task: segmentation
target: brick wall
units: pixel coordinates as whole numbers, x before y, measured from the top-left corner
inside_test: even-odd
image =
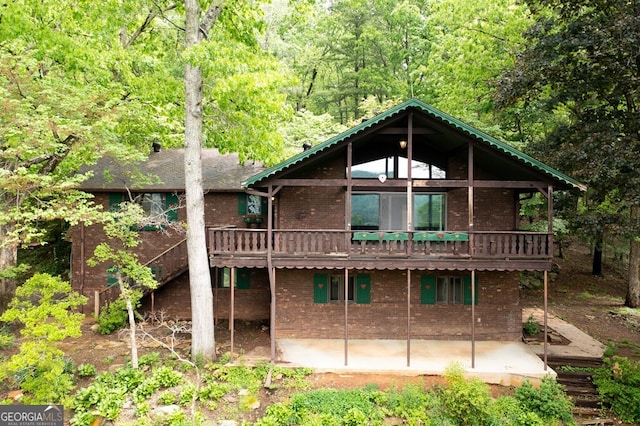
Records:
[[[278,270],[276,276],[276,338],[340,338],[344,336],[345,311],[344,302],[314,303],[313,282],[315,273],[344,274],[341,270],[326,271],[308,270]],[[406,271],[360,271],[371,276],[371,304],[348,304],[349,338],[370,338],[404,339],[407,335],[407,280]],[[521,338],[521,308],[519,303],[518,280],[517,273],[501,272],[483,272],[477,274],[479,288],[478,293],[479,302],[476,306],[476,340],[488,340],[516,341]],[[471,306],[457,305],[421,305],[420,300],[420,280],[423,273],[438,274],[443,272],[412,271],[411,275],[410,298],[411,324],[411,337],[417,339],[468,340],[471,335]]]
[[[84,309],[85,313],[93,312],[95,291],[103,290],[107,282],[107,268],[111,265],[101,264],[90,268],[85,261],[92,256],[96,246],[107,239],[100,225],[90,225],[83,228],[79,226],[73,227],[70,232],[72,243],[72,287],[76,290],[90,298]],[[205,198],[205,223],[209,226],[232,225],[244,228],[243,216],[238,213],[238,193],[220,193],[218,194],[208,194]],[[185,238],[185,232],[170,230],[165,232],[149,231],[140,231],[141,243],[136,250],[141,264],[152,259]],[[175,315],[183,315],[186,311],[184,306],[190,303],[188,292],[188,280],[183,283],[184,278],[167,287],[176,287],[170,291],[165,289],[156,296],[156,303],[163,303],[162,298],[167,297],[166,304]],[[98,193],[95,197],[96,204],[102,204],[106,210],[109,206],[109,193]],[[186,210],[182,207],[178,212],[178,221],[186,221]]]
[[[268,320],[270,316],[270,296],[267,272],[263,269],[251,269],[248,289],[235,289],[234,294],[234,318],[238,320],[261,321]],[[174,319],[191,319],[191,304],[189,288],[189,277],[187,273],[175,280],[171,284],[157,290],[154,295],[153,309],[158,312],[163,312],[165,318]],[[214,288],[214,297],[213,304],[215,320],[228,320],[230,316],[231,297],[230,288]],[[151,297],[146,297],[142,307],[144,312],[152,311],[152,304]]]

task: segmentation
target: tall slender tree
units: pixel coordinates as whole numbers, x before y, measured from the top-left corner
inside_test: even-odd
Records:
[[[525,111],[532,107],[554,112],[561,111],[564,118],[535,147],[537,154],[562,170],[569,172],[591,188],[574,222],[596,247],[595,260],[604,234],[630,240],[627,306],[640,307],[640,284],[638,272],[640,265],[640,231],[638,214],[640,209],[640,66],[640,3],[632,0],[529,0],[528,3],[537,20],[526,34],[527,48],[522,51],[514,68],[501,78],[497,99],[500,106],[517,106]]]

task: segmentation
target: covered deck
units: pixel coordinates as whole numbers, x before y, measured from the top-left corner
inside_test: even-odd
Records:
[[[451,231],[421,231],[407,232],[385,231],[284,229],[248,229],[228,227],[208,228],[209,254],[212,266],[243,267],[267,267],[269,259],[274,267],[303,267],[380,269],[385,268],[435,269],[442,268],[486,270],[548,270],[553,254],[553,236],[549,233],[518,231],[467,232]]]

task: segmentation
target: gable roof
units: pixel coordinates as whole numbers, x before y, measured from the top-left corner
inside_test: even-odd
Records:
[[[158,152],[151,152],[147,160],[141,163],[124,165],[109,157],[103,157],[94,166],[81,170],[81,172],[93,171],[93,175],[81,184],[80,189],[87,191],[121,191],[125,189],[142,190],[153,192],[184,191],[185,187],[184,160],[184,149],[164,149]],[[203,189],[211,191],[244,191],[240,182],[265,169],[263,165],[249,163],[241,164],[237,154],[222,154],[216,149],[201,149],[203,180]],[[149,182],[139,183],[135,176],[141,174],[152,177]]]
[[[243,188],[249,187],[282,172],[335,146],[348,139],[363,133],[370,128],[391,120],[400,114],[410,110],[417,110],[439,123],[448,126],[469,137],[481,145],[510,157],[522,165],[536,170],[564,187],[586,191],[586,186],[564,174],[537,160],[501,141],[417,99],[410,99],[356,126],[286,160],[277,165],[257,173],[242,183]]]

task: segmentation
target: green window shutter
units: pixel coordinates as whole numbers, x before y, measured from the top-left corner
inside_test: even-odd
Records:
[[[471,305],[472,294],[471,287],[471,276],[465,276],[463,280],[463,301],[464,305]],[[477,305],[478,303],[478,295],[479,291],[478,282],[478,278],[476,275],[475,280],[475,299],[474,304]]]
[[[236,289],[250,289],[250,274],[251,268],[237,268],[236,273]]]
[[[121,193],[109,193],[109,211],[115,211],[119,210],[119,204],[123,202],[123,198]]]
[[[367,274],[363,275],[356,275],[356,300],[357,304],[370,304],[370,294],[371,282],[370,275]]]
[[[151,272],[156,280],[156,281],[160,281],[160,279],[162,276],[162,265],[152,265],[150,268]]]
[[[238,195],[238,214],[241,215],[246,215],[247,213],[247,198],[246,194],[242,193]]]
[[[167,194],[165,200],[165,205],[167,220],[169,222],[178,222],[178,198],[177,194],[173,193],[174,194]]]
[[[421,304],[435,304],[436,300],[436,277],[433,275],[423,275],[421,278]]]
[[[266,197],[261,197],[261,214],[265,216],[268,214],[268,198]]]
[[[328,274],[314,274],[314,303],[328,303]]]

